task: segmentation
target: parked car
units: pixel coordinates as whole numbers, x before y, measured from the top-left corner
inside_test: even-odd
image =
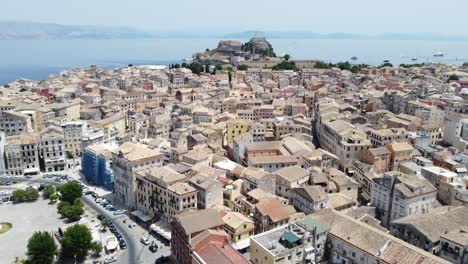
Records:
[[[169,261],[169,257],[167,256],[161,256],[161,257],[155,260],[155,264],[159,264],[168,263]]]
[[[117,210],[113,212],[113,215],[118,215],[125,214],[125,210]]]
[[[98,215],[97,218],[98,220],[102,221],[106,219],[107,218],[103,215]]]
[[[140,242],[144,244],[145,245],[149,245],[150,243],[149,239],[147,238],[149,237],[141,237]]]
[[[127,247],[127,245],[125,241],[124,240],[120,240],[119,245],[121,249],[126,249]]]
[[[112,263],[117,261],[117,258],[114,256],[107,256],[104,260],[104,264]]]

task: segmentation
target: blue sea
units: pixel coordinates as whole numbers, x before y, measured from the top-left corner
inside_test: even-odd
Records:
[[[49,74],[58,74],[62,69],[66,69],[76,66],[87,66],[95,64],[101,67],[118,67],[130,64],[166,64],[180,61],[186,58],[190,58],[193,53],[216,47],[219,39],[204,38],[200,39],[186,38],[188,39],[126,39],[90,40],[0,40],[0,84],[4,84],[22,77],[38,80],[46,78]],[[277,54],[290,54],[293,59],[318,59],[331,62],[348,61],[354,56],[359,57],[354,63],[365,63],[377,66],[387,59],[396,66],[402,63],[443,62],[461,64],[468,61],[468,43],[461,41],[424,41],[402,40],[370,40],[306,39],[269,39]],[[441,58],[433,57],[433,54],[440,51],[446,55]],[[419,60],[411,61],[412,57]]]

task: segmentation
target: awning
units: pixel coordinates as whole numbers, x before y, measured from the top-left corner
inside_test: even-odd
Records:
[[[146,222],[150,221],[152,218],[148,216],[139,210],[138,210],[131,212],[132,215],[140,219],[141,221]]]
[[[34,173],[38,173],[39,171],[39,169],[37,168],[26,168],[28,169],[24,169],[24,174]]]
[[[171,240],[171,232],[167,227],[163,225],[158,222],[158,223],[151,224],[150,229],[160,235],[167,240]]]
[[[459,167],[455,169],[457,173],[460,173],[467,172],[467,168],[465,167]]]

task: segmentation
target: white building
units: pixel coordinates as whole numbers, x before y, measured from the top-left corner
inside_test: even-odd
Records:
[[[19,113],[11,111],[2,111],[0,114],[0,131],[2,131],[8,136],[17,135],[23,133],[31,132],[32,130],[31,121],[30,117],[24,114]]]
[[[120,146],[117,150],[113,151],[112,156],[112,161],[114,180],[114,193],[115,201],[131,209],[136,208],[135,193],[136,187],[135,172],[153,167],[160,167],[163,163],[163,155],[159,152],[151,149],[141,144],[126,142]]]
[[[37,134],[27,133],[23,133],[19,135],[12,136],[6,137],[5,148],[5,158],[7,175],[14,176],[21,176],[39,173],[40,169],[39,164],[39,142]]]
[[[371,206],[376,206],[376,215],[381,221],[383,226],[388,226],[391,221],[410,215],[427,213],[433,209],[437,196],[437,189],[427,180],[420,176],[412,175],[407,175],[397,171],[391,171],[385,173],[382,178],[374,178],[371,193]]]
[[[44,171],[46,172],[61,171],[65,170],[65,141],[63,131],[60,127],[50,126],[40,132],[41,155],[41,159],[43,160]]]

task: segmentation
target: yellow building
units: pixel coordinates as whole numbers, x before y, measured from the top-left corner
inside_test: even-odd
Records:
[[[251,122],[248,120],[230,120],[226,122],[226,140],[227,144],[231,144],[233,141],[234,137],[244,134],[250,131]]]
[[[224,229],[234,243],[232,246],[238,250],[246,248],[250,245],[250,236],[254,234],[255,224],[254,226],[254,221],[245,216],[238,212],[229,212],[222,218],[225,223]]]

